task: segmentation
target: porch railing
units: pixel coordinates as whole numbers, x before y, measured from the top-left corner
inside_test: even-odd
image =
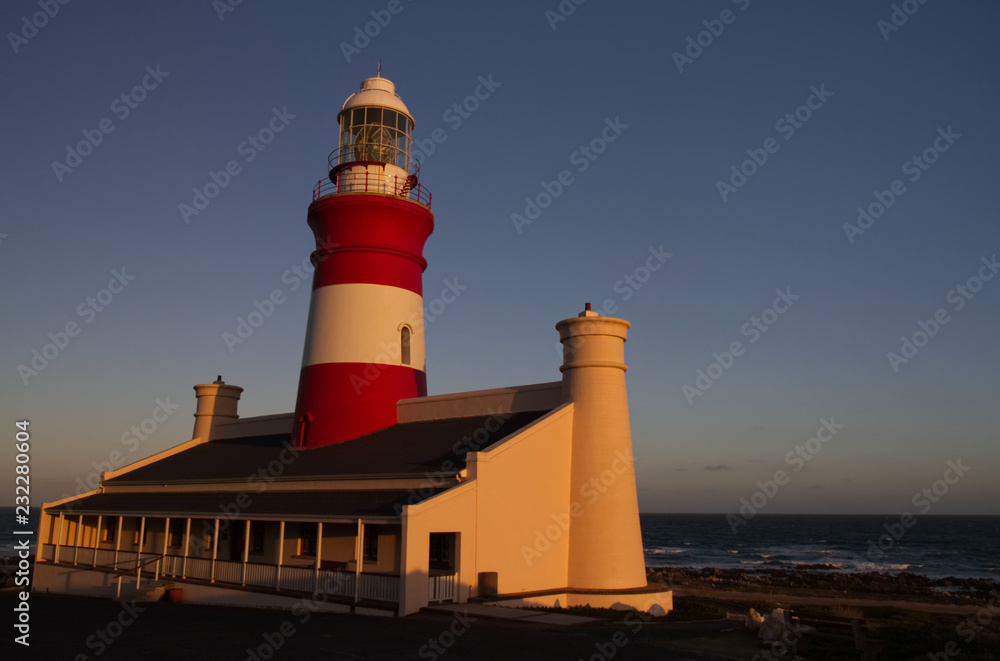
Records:
[[[357,575],[352,571],[321,569],[317,571],[314,567],[282,565],[279,570],[277,565],[216,560],[214,564],[214,583],[243,585],[301,592],[316,592],[329,595],[353,598],[357,594],[361,599],[396,603],[399,599],[401,577],[388,574],[364,573]],[[209,558],[159,554],[86,547],[59,546],[60,564],[124,573],[135,572],[139,567],[146,577],[160,576],[176,580],[190,579],[213,580],[213,561]],[[430,577],[429,592],[431,601],[455,600],[455,574]],[[52,561],[55,556],[56,545],[42,544],[38,556],[41,561]]]

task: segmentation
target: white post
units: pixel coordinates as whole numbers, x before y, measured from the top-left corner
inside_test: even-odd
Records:
[[[97,551],[99,550],[100,540],[102,529],[102,515],[98,515],[97,527],[95,532],[94,551],[92,566],[96,566],[97,556]]]
[[[241,584],[245,586],[246,582],[247,567],[250,538],[250,533],[251,523],[249,519],[247,519],[245,525],[244,544],[242,564],[242,573]]]
[[[210,577],[210,582],[214,582],[216,560],[217,556],[219,529],[219,519],[215,519],[215,526],[213,538],[213,547]]]
[[[285,521],[281,519],[279,527],[278,553],[276,573],[276,590],[280,592],[280,587],[281,567],[283,559],[284,534],[285,530]]]
[[[146,516],[142,516],[141,519],[138,540],[137,565],[137,579],[136,588],[140,588],[141,578],[141,570],[140,566],[142,563],[142,556],[144,545],[145,521]]]
[[[121,540],[123,533],[123,516],[119,514],[117,525],[115,539],[115,551],[113,563],[113,569],[117,572],[117,565],[119,554]]]
[[[57,530],[55,550],[54,553],[54,563],[58,565],[59,559],[59,554],[60,550],[63,527],[64,519],[64,513],[60,511],[59,516],[59,521]]]
[[[364,527],[363,520],[359,517],[358,522],[356,542],[356,550],[355,589],[354,602],[360,601],[360,582],[362,570],[364,549]]]
[[[183,580],[186,576],[186,569],[189,551],[189,550],[191,519],[189,516],[186,520],[185,541],[183,555],[181,577]]]
[[[314,593],[318,593],[319,583],[319,574],[322,550],[322,541],[323,525],[322,521],[317,523],[316,543],[315,554],[316,552],[314,583]]]
[[[78,559],[78,553],[82,540],[83,518],[84,518],[82,514],[78,516],[77,527],[77,531],[74,550],[73,563],[76,564]]]
[[[165,527],[161,558],[157,563],[157,573],[154,580],[158,580],[160,571],[160,563],[163,562],[163,572],[166,573],[166,557],[168,546],[169,536],[170,518],[169,516],[165,518]]]

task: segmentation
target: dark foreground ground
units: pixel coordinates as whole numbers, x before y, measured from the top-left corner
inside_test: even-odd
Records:
[[[165,603],[138,603],[135,616],[122,604],[108,600],[32,593],[30,650],[13,643],[13,608],[17,602],[13,590],[0,591],[0,610],[5,616],[2,660],[31,659],[82,661],[86,659],[155,661],[162,659],[229,661],[288,659],[308,661],[431,659],[454,660],[575,660],[609,659],[717,661],[726,657],[680,651],[675,645],[690,639],[714,635],[722,625],[716,622],[647,625],[608,623],[559,627],[480,618],[472,623],[448,614],[422,613],[404,618],[325,614],[298,615],[290,612]]]

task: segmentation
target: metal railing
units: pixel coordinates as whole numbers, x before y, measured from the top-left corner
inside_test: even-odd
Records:
[[[327,195],[347,193],[376,193],[406,198],[431,208],[432,193],[412,175],[407,177],[374,172],[365,169],[364,172],[339,171],[333,174],[333,180],[319,180],[312,190],[312,199],[315,201]]]
[[[364,573],[357,575],[352,571],[320,569],[313,567],[281,565],[280,570],[277,565],[215,560],[213,577],[213,562],[210,558],[118,551],[116,563],[114,550],[87,547],[60,546],[60,563],[110,572],[117,575],[120,584],[123,577],[135,574],[137,588],[144,573],[154,580],[158,578],[211,580],[216,583],[265,587],[304,592],[320,592],[333,596],[354,597],[356,592],[362,599],[396,603],[399,598],[401,577],[397,575]],[[455,576],[431,576],[432,601],[454,599]],[[43,561],[53,561],[56,545],[42,544],[39,557]],[[73,562],[73,554],[78,551],[77,560]]]

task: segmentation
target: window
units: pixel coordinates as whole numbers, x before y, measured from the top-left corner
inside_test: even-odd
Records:
[[[455,545],[455,533],[430,533],[429,558],[430,569],[449,570],[454,569],[452,562],[454,545]]]
[[[105,525],[103,531],[102,541],[115,543],[116,537],[118,520],[115,518],[107,518],[105,521]]]
[[[141,545],[139,539],[140,533],[139,529],[135,529],[133,537],[133,545],[138,545],[142,548],[144,548],[146,544],[148,535],[148,530],[143,526],[142,533],[142,538]]]
[[[317,523],[300,523],[299,548],[299,555],[306,556],[310,556],[315,555],[317,528]]]
[[[250,537],[251,543],[250,552],[256,554],[264,554],[265,538],[265,523],[261,521],[252,521],[250,525]]]
[[[378,558],[378,526],[372,525],[364,527],[363,550],[363,560],[377,562]]]
[[[169,526],[168,545],[176,549],[182,545],[185,528],[185,520],[181,519],[171,519]]]
[[[410,348],[411,332],[409,326],[403,326],[400,332],[401,350],[401,365],[411,365],[411,352]]]

